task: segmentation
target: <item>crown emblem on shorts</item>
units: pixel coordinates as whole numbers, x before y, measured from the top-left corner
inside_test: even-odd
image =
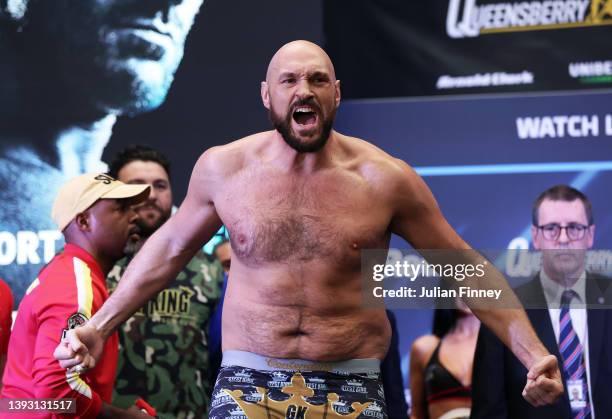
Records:
[[[235,376],[241,377],[250,378],[252,374],[247,372],[245,369],[243,369],[240,371],[235,373]]]
[[[289,377],[288,375],[283,373],[279,371],[276,371],[272,373],[273,381],[287,381]]]
[[[352,380],[347,380],[347,385],[351,386],[355,386],[359,387],[363,385],[363,381],[361,381],[354,379],[350,379]]]
[[[367,410],[373,411],[382,412],[382,407],[375,401],[369,406],[368,406]]]
[[[259,393],[256,391],[252,391],[251,393],[244,396],[246,401],[252,402],[256,402],[262,400],[263,396]]]
[[[325,417],[331,419],[355,419],[366,409],[373,403],[369,402],[363,403],[354,402],[350,405],[354,412],[346,414],[341,414],[336,412],[333,407],[340,399],[337,393],[328,393],[326,404],[314,405],[309,403],[305,398],[314,396],[314,391],[306,386],[305,380],[301,373],[294,373],[291,379],[291,385],[283,387],[281,391],[291,396],[287,400],[281,401],[277,401],[270,398],[266,389],[260,387],[256,387],[258,393],[262,395],[262,400],[255,403],[250,403],[242,400],[243,391],[223,389],[237,403],[248,418],[255,418],[261,416],[261,409],[267,409],[269,417],[276,418],[281,418],[289,417],[288,413],[299,411],[305,419],[312,419]]]
[[[240,408],[236,408],[230,411],[229,412],[230,416],[245,416],[245,415]]]

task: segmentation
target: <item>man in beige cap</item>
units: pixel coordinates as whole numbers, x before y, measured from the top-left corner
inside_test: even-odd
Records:
[[[53,352],[67,330],[77,327],[87,321],[101,306],[108,296],[104,279],[115,262],[123,256],[123,250],[130,235],[136,232],[134,222],[137,216],[131,206],[148,198],[150,187],[146,185],[127,185],[104,174],[84,174],[69,181],[60,189],[53,206],[52,217],[65,237],[66,247],[39,274],[28,289],[20,305],[8,351],[8,359],[3,381],[2,398],[19,399],[66,399],[66,403],[51,407],[69,409],[79,417],[125,417],[129,418],[148,417],[135,407],[125,410],[110,406],[118,351],[118,341],[115,333],[107,342],[99,365],[85,375],[79,370],[66,372],[53,357]],[[25,417],[33,417],[34,410],[21,410]],[[41,417],[52,417],[52,412],[39,412]],[[12,411],[10,418],[16,417]]]

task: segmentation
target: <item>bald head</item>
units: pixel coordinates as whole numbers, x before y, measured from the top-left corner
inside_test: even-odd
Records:
[[[266,82],[270,82],[272,77],[280,73],[283,69],[296,63],[301,63],[305,65],[309,63],[318,65],[325,69],[334,81],[336,80],[335,71],[330,58],[324,50],[317,45],[309,41],[301,40],[297,40],[288,43],[282,46],[273,56],[269,64],[266,75]]]
[[[271,59],[266,76],[266,81],[261,82],[261,95],[264,106],[269,110],[270,119],[274,127],[290,147],[299,152],[315,152],[322,149],[330,135],[336,112],[340,102],[340,83],[336,78],[332,63],[328,55],[316,44],[306,41],[293,41],[281,47]]]

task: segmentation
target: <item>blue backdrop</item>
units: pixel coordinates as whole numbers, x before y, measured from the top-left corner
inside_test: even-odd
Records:
[[[467,97],[363,100],[344,101],[337,120],[337,131],[365,139],[413,166],[431,188],[449,222],[468,243],[480,249],[526,248],[529,244],[529,231],[532,205],[538,194],[557,183],[569,184],[583,191],[592,201],[596,224],[595,248],[612,249],[612,218],[608,210],[612,200],[609,187],[612,183],[612,93],[607,91],[576,94],[541,94]],[[404,379],[407,379],[408,357],[412,340],[423,334],[430,333],[431,311],[417,310],[396,310],[400,335],[400,349]],[[391,247],[404,248],[410,247],[398,237],[393,237]]]

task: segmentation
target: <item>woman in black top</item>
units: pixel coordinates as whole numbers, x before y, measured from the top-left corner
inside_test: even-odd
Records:
[[[434,315],[433,334],[420,337],[413,343],[410,358],[410,387],[412,399],[411,419],[460,419],[469,417],[471,405],[471,380],[473,359],[480,322],[460,299],[456,299],[456,309],[436,309]]]

